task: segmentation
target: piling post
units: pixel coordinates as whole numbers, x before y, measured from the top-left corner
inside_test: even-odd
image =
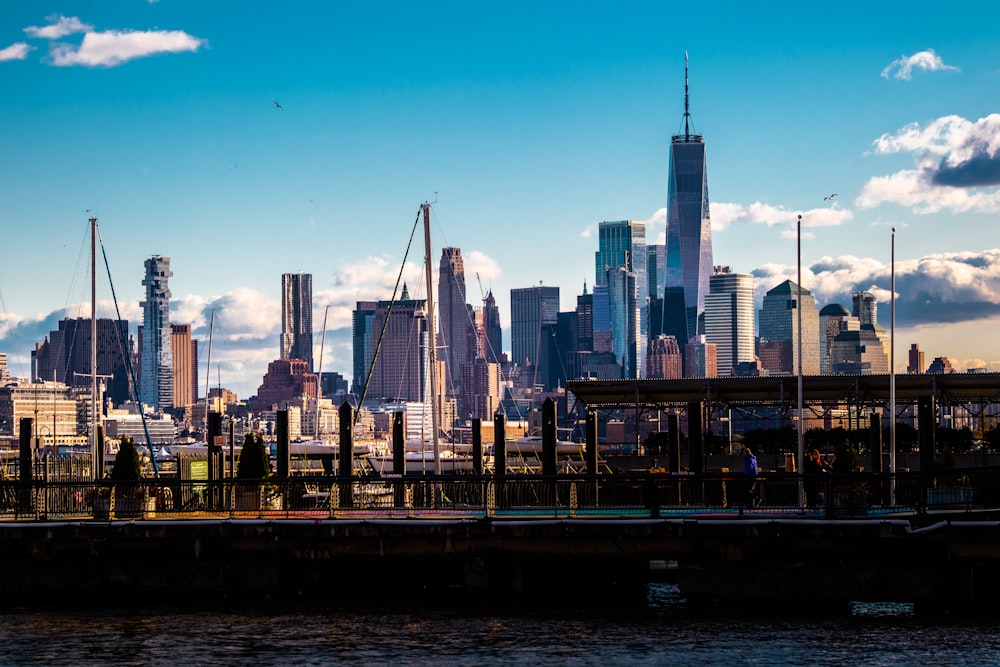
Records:
[[[586,414],[586,439],[585,452],[586,468],[587,474],[596,476],[598,473],[598,417],[596,409],[588,408]]]
[[[353,488],[352,484],[353,468],[353,439],[354,411],[349,402],[345,401],[339,409],[340,439],[338,447],[339,465],[339,507],[348,508],[353,507]]]
[[[392,413],[392,472],[394,477],[399,477],[393,482],[394,494],[394,507],[401,507],[405,505],[406,494],[403,478],[405,474],[405,413],[400,410]]]
[[[504,415],[498,412],[494,417],[494,476],[503,478],[506,474],[506,440],[505,436],[506,422]]]
[[[289,423],[289,414],[287,410],[278,410],[276,413],[276,478],[288,479],[290,471],[290,455],[289,448],[290,444]]]
[[[473,471],[475,475],[480,476],[483,474],[483,460],[482,437],[481,430],[482,426],[482,422],[481,418],[473,418],[471,423],[472,425],[472,443]]]
[[[542,411],[542,476],[555,476],[557,467],[556,436],[556,412],[555,403],[551,397],[544,400]]]

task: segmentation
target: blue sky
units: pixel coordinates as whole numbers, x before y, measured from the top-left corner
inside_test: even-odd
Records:
[[[758,296],[796,272],[795,218],[803,214],[802,280],[822,304],[849,301],[851,290],[870,289],[880,298],[879,322],[888,327],[891,228],[896,227],[896,368],[905,368],[905,349],[918,342],[929,358],[947,355],[957,367],[1000,367],[1000,353],[991,332],[1000,321],[1000,239],[995,225],[1000,204],[1000,7],[987,2],[966,11],[943,11],[938,3],[766,3],[571,2],[529,3],[71,1],[7,0],[0,32],[0,169],[3,242],[0,260],[0,344],[15,375],[28,375],[30,349],[64,316],[89,316],[88,216],[97,215],[121,314],[135,324],[141,320],[143,260],[155,254],[172,257],[173,320],[193,323],[196,337],[207,341],[209,315],[215,310],[211,376],[244,397],[254,394],[269,361],[278,356],[280,274],[299,271],[313,273],[316,335],[329,305],[322,369],[351,374],[350,313],[356,300],[389,297],[420,202],[437,199],[433,212],[435,267],[443,245],[459,246],[466,258],[468,299],[480,299],[476,273],[509,319],[509,289],[541,283],[560,286],[563,308],[570,309],[592,272],[599,220],[649,220],[649,236],[662,238],[669,142],[682,126],[685,51],[690,54],[692,120],[707,144],[715,262],[757,275]],[[99,316],[115,316],[109,283],[101,270]],[[405,270],[412,287],[421,280],[419,238]]]

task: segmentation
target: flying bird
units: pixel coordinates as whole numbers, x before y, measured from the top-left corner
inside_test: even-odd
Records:
[[[834,193],[825,197],[824,196],[824,201],[832,201],[839,194],[835,193]]]
[[[275,100],[273,103],[276,109],[280,111],[281,110],[283,110],[283,107]]]

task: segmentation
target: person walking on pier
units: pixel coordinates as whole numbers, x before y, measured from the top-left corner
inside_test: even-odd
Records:
[[[758,484],[758,476],[759,472],[758,461],[749,447],[744,447],[743,451],[744,465],[745,504],[749,507],[757,507],[760,503],[760,498]]]
[[[829,468],[823,460],[818,449],[814,449],[809,456],[804,462],[803,466],[804,478],[803,484],[805,495],[806,507],[810,509],[816,509],[818,505],[818,499],[820,483],[820,475],[825,472],[829,472]]]

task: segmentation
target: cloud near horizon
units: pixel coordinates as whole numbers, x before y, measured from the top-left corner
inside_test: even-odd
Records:
[[[926,49],[910,56],[904,55],[893,61],[881,71],[881,76],[888,79],[891,74],[897,79],[906,80],[911,80],[913,70],[934,71],[959,71],[958,67],[946,65],[938,54],[932,49]]]
[[[219,295],[185,295],[171,300],[171,321],[192,324],[192,336],[199,341],[199,387],[209,373],[213,387],[218,381],[244,398],[255,394],[271,361],[279,356],[280,303],[252,289],[238,289]],[[898,328],[942,330],[950,326],[982,328],[984,322],[1000,320],[1000,247],[978,252],[942,253],[896,262],[896,323]],[[323,347],[322,370],[351,376],[352,368],[351,316],[357,301],[389,299],[398,271],[383,257],[341,268],[329,277],[329,286],[314,292],[314,349],[318,367],[321,342]],[[836,302],[850,307],[852,291],[871,290],[879,301],[883,326],[888,327],[890,266],[875,259],[848,255],[822,258],[803,268],[803,286],[814,294],[819,307]],[[0,352],[8,352],[8,369],[15,376],[26,377],[30,371],[30,351],[67,317],[89,317],[89,303],[80,303],[48,313],[30,315],[6,314],[0,325]],[[767,264],[754,269],[758,309],[762,295],[786,279],[796,280],[796,265]],[[138,300],[121,303],[122,317],[128,319],[132,336],[143,319]],[[114,302],[104,300],[98,304],[99,317],[114,317]],[[467,264],[467,300],[475,305],[477,291]],[[422,285],[421,267],[408,264],[403,273]],[[211,370],[207,369],[209,330],[213,312]],[[974,367],[991,366],[1000,362],[978,360]],[[326,334],[322,339],[323,319],[329,304]],[[505,316],[508,300],[502,297],[497,299]]]
[[[958,212],[1000,212],[1000,127],[1000,114],[992,114],[973,122],[956,115],[941,117],[925,125],[912,123],[891,134],[886,133],[874,141],[872,152],[878,156],[909,152],[913,155],[916,168],[870,179],[862,188],[855,203],[861,208],[872,208],[885,202],[910,207],[916,214],[928,214],[947,209]]]
[[[895,267],[896,325],[915,327],[923,325],[949,324],[977,321],[1000,316],[1000,249],[991,249],[978,252],[942,253],[897,262]],[[875,259],[843,256],[838,258],[824,257],[803,269],[802,286],[813,293],[820,308],[832,302],[850,307],[852,292],[871,291],[885,309],[890,299],[891,267]],[[785,280],[796,280],[796,265],[767,264],[752,272],[758,285],[757,306],[765,293]]]

